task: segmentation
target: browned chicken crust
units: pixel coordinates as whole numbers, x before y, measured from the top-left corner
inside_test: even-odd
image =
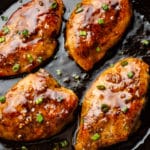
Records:
[[[87,71],[93,68],[94,64],[97,62],[104,56],[108,49],[109,49],[116,44],[123,34],[128,25],[130,21],[132,12],[131,11],[131,6],[129,0],[82,0],[82,2],[78,4],[77,5],[70,18],[67,24],[66,35],[66,47],[70,55],[83,69]]]
[[[3,103],[0,103],[0,137],[8,140],[19,141],[31,141],[45,138],[50,137],[56,134],[61,131],[63,127],[73,119],[73,115],[78,103],[78,99],[76,95],[70,90],[60,86],[47,72],[41,69],[39,72],[29,75],[20,81],[9,90],[3,98]],[[1,99],[2,102],[2,96]]]
[[[147,91],[150,77],[148,73],[149,71],[149,66],[139,59],[135,58],[128,58],[121,60],[112,67],[109,68],[103,72],[101,74],[93,83],[86,93],[83,102],[80,124],[75,147],[76,150],[96,150],[99,148],[109,146],[116,143],[127,140],[129,135],[132,133],[136,126],[139,119],[139,116],[143,107],[145,103],[145,95]]]
[[[55,50],[57,44],[56,39],[58,35],[61,26],[63,11],[63,5],[62,0],[32,0],[24,5],[15,12],[12,15],[0,32],[0,39],[1,37],[0,44],[0,77],[5,76],[15,75],[20,73],[29,72],[46,60],[52,56]]]

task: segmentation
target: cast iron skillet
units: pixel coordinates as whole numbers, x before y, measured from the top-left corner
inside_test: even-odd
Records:
[[[66,8],[64,16],[62,28],[61,33],[59,39],[59,44],[57,50],[52,59],[51,59],[41,67],[45,68],[48,71],[60,82],[60,84],[73,90],[77,93],[81,101],[82,100],[84,93],[95,77],[99,75],[100,72],[107,68],[110,64],[114,63],[121,58],[130,56],[139,57],[141,58],[150,65],[150,44],[147,46],[142,45],[140,41],[143,39],[147,39],[150,40],[150,5],[149,0],[132,0],[134,15],[131,24],[126,33],[120,42],[107,53],[103,60],[102,60],[89,72],[84,72],[80,67],[75,64],[73,60],[69,58],[67,53],[64,48],[65,32],[65,24],[72,10],[79,1],[80,0],[63,0]],[[75,135],[78,121],[78,117],[80,113],[81,107],[81,103],[80,101],[79,107],[77,110],[74,121],[73,123],[68,125],[61,133],[51,138],[33,142],[25,143],[19,143],[0,139],[0,150],[10,150],[15,149],[17,150],[25,148],[25,147],[30,150],[52,150],[56,148],[55,150],[63,149],[59,147],[59,142],[66,139],[70,143],[65,150],[73,150],[73,144],[75,141]],[[149,150],[150,148],[150,112],[150,91],[147,96],[148,97],[148,101],[145,108],[142,113],[141,119],[142,123],[140,129],[130,137],[128,141],[124,142],[118,144],[105,149],[106,150],[132,150],[136,149],[141,150]],[[0,8],[0,12],[1,16],[9,16],[20,6],[30,0],[1,0]],[[0,95],[2,95],[15,83],[20,80],[24,75],[17,77],[4,79],[0,79]],[[56,69],[61,70],[62,74],[61,76],[57,75]],[[0,17],[0,27],[5,23]]]

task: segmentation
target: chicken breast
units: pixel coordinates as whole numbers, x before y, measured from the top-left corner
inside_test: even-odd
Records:
[[[71,121],[72,121],[74,113],[78,103],[78,99],[75,93],[70,90],[60,86],[46,71],[40,70],[39,72],[29,75],[20,81],[15,85],[7,92],[5,96],[0,96],[0,138],[16,141],[31,141],[50,137],[56,134],[61,131],[63,127]]]
[[[24,5],[15,12],[12,15],[0,32],[0,77],[7,76],[15,75],[20,73],[29,72],[46,60],[52,56],[54,52],[57,45],[56,39],[58,35],[61,26],[63,11],[63,5],[62,0],[32,0]]]
[[[133,132],[136,127],[141,111],[145,104],[145,95],[147,91],[149,82],[149,66],[139,59],[135,58],[128,58],[118,61],[114,66],[109,68],[103,72],[101,74],[93,83],[92,85],[87,91],[83,100],[81,119],[75,147],[76,150],[96,150],[103,147],[109,146],[116,143],[127,140],[129,135]]]
[[[128,25],[130,21],[132,12],[131,10],[131,6],[129,2],[129,0],[82,0],[82,2],[78,4],[77,5],[70,18],[67,24],[66,31],[66,48],[68,51],[70,55],[76,62],[81,67],[85,70],[87,71],[93,68],[94,64],[103,58],[103,57],[107,51],[109,49],[117,43],[120,39]]]

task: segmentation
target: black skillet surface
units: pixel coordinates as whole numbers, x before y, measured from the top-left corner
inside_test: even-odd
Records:
[[[121,58],[130,56],[139,57],[146,61],[150,66],[150,43],[147,47],[139,42],[143,39],[147,39],[150,40],[150,5],[149,0],[132,0],[134,15],[131,24],[126,33],[120,42],[106,54],[105,58],[98,63],[93,70],[87,73],[75,64],[73,60],[69,58],[67,53],[64,47],[64,38],[65,24],[72,10],[79,1],[80,0],[63,0],[66,8],[63,21],[62,30],[59,39],[59,44],[57,48],[57,51],[53,57],[45,64],[42,67],[49,71],[60,83],[66,87],[70,88],[76,92],[81,100],[86,90],[96,76],[102,71],[107,68],[110,64],[114,63]],[[73,150],[73,145],[75,137],[75,132],[77,125],[78,116],[80,112],[80,107],[79,105],[75,118],[74,122],[66,127],[61,133],[54,137],[49,139],[27,143],[20,143],[2,140],[0,140],[0,150],[13,150],[11,149],[20,150],[25,150],[26,147],[29,150],[58,150],[63,149],[58,146],[60,141],[67,139],[69,143],[68,147],[64,150]],[[130,137],[128,141],[109,147],[107,150],[150,150],[150,96],[150,91],[148,94],[148,101],[146,107],[143,112],[141,118],[142,124],[139,130]],[[0,12],[1,16],[9,16],[20,6],[24,3],[28,2],[30,0],[0,0]],[[0,79],[0,95],[2,95],[15,83],[19,80],[26,75],[23,75],[15,78]],[[0,28],[6,21],[2,21],[0,17]],[[61,76],[57,74],[57,70],[61,70],[62,74]]]

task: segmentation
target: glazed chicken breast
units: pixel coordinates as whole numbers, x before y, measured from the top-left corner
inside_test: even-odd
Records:
[[[91,86],[87,91],[83,100],[83,102],[80,125],[77,136],[77,139],[75,147],[76,150],[97,150],[103,147],[109,146],[116,143],[127,140],[129,135],[136,129],[139,122],[139,118],[141,111],[145,104],[145,96],[148,88],[149,80],[149,66],[139,59],[135,58],[127,58],[121,60],[114,65],[114,67],[110,67],[100,74],[97,79],[93,82]]]
[[[56,39],[58,35],[61,26],[63,11],[63,5],[62,0],[33,0],[23,5],[21,8],[20,8],[14,12],[6,24],[5,24],[0,32],[0,77],[14,75],[26,72],[29,72],[46,60],[52,56],[54,52],[57,45]]]
[[[7,92],[5,96],[0,96],[0,138],[16,141],[31,141],[50,137],[60,132],[65,125],[72,121],[74,113],[78,103],[78,99],[75,93],[70,90],[60,86],[47,72],[42,69],[39,72],[29,75],[20,81],[15,85]]]
[[[126,29],[130,21],[132,15],[131,6],[129,2],[129,0],[82,0],[82,2],[78,4],[77,4],[75,9],[71,15],[67,24],[66,31],[66,48],[68,51],[70,55],[76,62],[80,67],[87,71],[88,71],[93,68],[94,64],[103,58],[103,57],[107,51],[109,49],[113,46],[119,41]]]

